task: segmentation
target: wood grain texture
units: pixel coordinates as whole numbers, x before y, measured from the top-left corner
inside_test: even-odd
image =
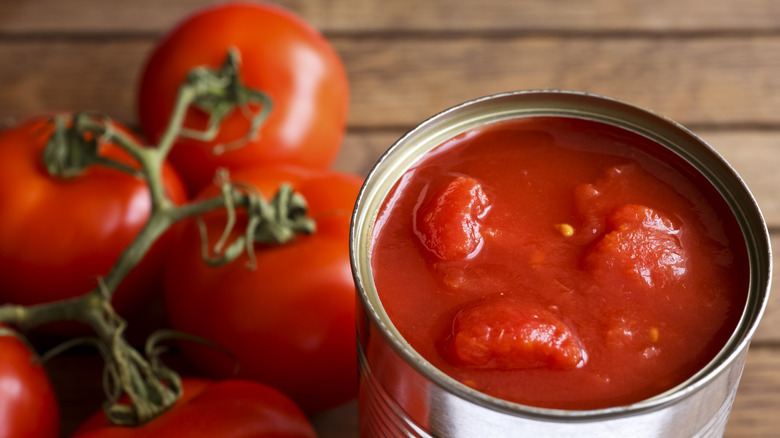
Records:
[[[776,346],[771,348],[752,348],[749,352],[745,367],[726,430],[725,438],[736,438],[759,437],[764,438],[777,437],[780,430],[780,396],[780,371],[780,350]]]
[[[426,118],[457,103],[488,94],[516,89],[559,88],[599,93],[641,105],[685,124],[720,152],[742,176],[754,194],[771,229],[776,255],[780,249],[780,44],[780,2],[776,0],[587,0],[481,0],[281,0],[275,2],[296,12],[326,35],[344,60],[349,75],[352,92],[348,134],[334,168],[364,176],[384,151],[402,134]],[[29,0],[0,2],[0,120],[19,118],[49,110],[94,110],[135,126],[135,89],[142,64],[157,37],[195,8],[219,2],[212,0]],[[725,437],[761,438],[779,436],[780,413],[780,295],[775,286],[763,320],[756,333]],[[72,354],[53,359],[49,366],[62,401],[65,437],[88,415],[100,406],[101,392],[96,377],[101,365],[95,356]],[[357,438],[357,410],[354,403],[312,418],[322,438]]]
[[[780,41],[779,37],[695,37],[682,39],[642,37],[612,38],[536,37],[484,38],[338,38],[332,41],[346,64],[352,91],[349,124],[356,127],[410,126],[452,105],[484,95],[518,89],[556,88],[578,90],[602,94],[644,106],[685,124],[740,126],[780,127]],[[43,38],[26,41],[0,41],[0,59],[5,60],[0,75],[0,117],[17,116],[47,109],[92,109],[132,123],[136,118],[134,112],[135,87],[144,61],[153,43],[151,39],[64,40]]]
[[[780,29],[780,4],[772,0],[723,0],[719,1],[693,0],[689,1],[661,0],[650,2],[639,0],[614,1],[610,0],[557,0],[549,2],[530,0],[428,0],[420,2],[371,0],[281,0],[274,2],[294,11],[325,33],[346,33],[452,32],[473,31],[493,33],[546,31],[571,32],[696,32],[737,31],[741,32],[774,31]],[[120,33],[159,33],[196,8],[215,3],[211,0],[135,0],[131,1],[111,0],[37,0],[33,1],[7,1],[0,3],[0,33],[19,35],[56,32],[73,34]]]

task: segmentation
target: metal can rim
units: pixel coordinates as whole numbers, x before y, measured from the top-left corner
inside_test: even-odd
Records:
[[[385,340],[404,361],[439,387],[473,403],[509,414],[558,421],[592,421],[619,416],[636,415],[661,408],[691,395],[723,372],[748,345],[766,308],[771,283],[772,259],[768,228],[757,202],[743,180],[717,151],[691,131],[680,124],[651,110],[613,98],[587,92],[552,89],[510,91],[489,95],[464,102],[433,115],[400,137],[379,159],[370,171],[359,193],[352,216],[350,239],[350,256],[359,299],[371,322],[381,328],[381,333]],[[740,194],[739,200],[726,199],[740,224],[749,254],[750,280],[747,301],[741,318],[733,334],[718,354],[704,367],[680,385],[657,395],[629,405],[590,410],[570,410],[542,408],[515,403],[487,395],[462,384],[431,365],[408,344],[394,326],[382,307],[371,278],[364,279],[366,269],[370,272],[370,250],[365,239],[373,225],[376,211],[370,217],[365,215],[365,205],[369,190],[379,172],[394,153],[412,137],[460,111],[498,99],[550,99],[554,102],[577,101],[582,100],[648,118],[696,144],[721,166],[730,182]],[[594,107],[587,110],[573,106],[555,114],[590,119],[612,124],[622,121],[619,126],[647,136],[647,128],[612,114],[603,114],[597,118]],[[707,178],[725,198],[722,188],[717,186],[711,176]],[[653,138],[659,143],[668,147],[664,138]],[[545,115],[542,111],[529,111],[529,115]],[[376,297],[370,297],[368,292],[373,292]],[[366,255],[362,261],[360,255]]]

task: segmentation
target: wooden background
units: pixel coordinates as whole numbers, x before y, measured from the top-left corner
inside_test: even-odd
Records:
[[[352,85],[348,134],[336,168],[364,175],[377,157],[404,131],[437,112],[465,100],[502,91],[539,88],[562,88],[603,94],[641,105],[681,122],[713,145],[741,173],[758,200],[776,242],[780,234],[780,0],[473,0],[286,0],[277,2],[297,12],[326,35],[343,58]],[[133,125],[135,86],[142,62],[157,37],[186,13],[211,2],[201,0],[133,1],[83,0],[0,0],[0,119],[25,116],[46,110],[96,110]],[[754,340],[727,430],[726,437],[767,437],[780,435],[780,296],[775,292]],[[86,370],[98,366],[67,358],[53,359],[54,377],[63,395],[66,434],[89,412],[96,409],[100,394],[95,383],[83,376]],[[356,437],[355,404],[313,419],[323,437]]]

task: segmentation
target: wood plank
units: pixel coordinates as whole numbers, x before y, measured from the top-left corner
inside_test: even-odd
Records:
[[[538,37],[435,39],[336,38],[332,41],[344,60],[351,81],[352,103],[349,121],[353,127],[411,126],[448,107],[479,96],[516,89],[557,88],[587,91],[619,98],[646,107],[686,124],[767,125],[780,126],[776,111],[780,106],[780,75],[775,74],[780,66],[780,41],[779,37],[732,38],[703,37],[676,39],[638,37],[617,39],[608,38]],[[0,43],[0,84],[1,117],[17,116],[48,109],[90,109],[108,113],[121,120],[134,121],[134,88],[144,59],[152,43],[151,39],[117,39],[73,41],[43,38],[30,41],[7,41]]]
[[[4,104],[0,111],[0,120],[15,117],[24,117],[46,111],[94,111],[106,114],[118,120],[129,122],[134,121],[135,87],[143,62],[151,46],[151,41],[138,42],[134,41],[73,42],[56,40],[31,41],[0,44],[0,61],[3,67],[0,71],[0,99]]]
[[[342,148],[333,166],[337,170],[354,173],[361,176],[367,175],[370,170],[381,156],[406,130],[401,129],[389,129],[385,130],[355,131],[348,131],[343,143]]]
[[[613,1],[609,0],[540,2],[533,0],[485,0],[477,2],[466,0],[431,0],[416,3],[367,0],[356,2],[348,0],[279,0],[274,2],[295,11],[322,31],[334,33],[357,32],[451,32],[455,31],[518,32],[550,31],[575,32],[651,32],[768,31],[780,30],[780,3],[772,0],[725,0],[714,2],[703,0],[680,2],[676,0],[659,0],[652,2],[640,0]],[[159,33],[193,10],[215,2],[211,0],[173,0],[162,2],[152,0],[112,1],[109,6],[102,0],[37,0],[0,2],[0,34],[22,35],[32,33],[92,34],[101,33]]]
[[[352,79],[353,103],[352,124],[360,126],[375,126],[389,123],[412,124],[457,103],[480,96],[517,89],[559,88],[586,91],[618,98],[646,107],[686,124],[778,124],[777,109],[780,105],[780,92],[773,96],[773,90],[780,90],[780,75],[776,74],[780,52],[780,40],[774,37],[661,39],[649,38],[578,38],[529,37],[502,39],[468,38],[460,40],[409,40],[391,41],[365,39],[358,41],[337,41]]]
[[[751,348],[748,353],[747,361],[726,430],[725,437],[730,438],[746,438],[775,437],[780,429],[780,418],[777,414],[780,410],[780,374],[776,371],[780,370],[780,348]]]
[[[715,131],[704,129],[697,131],[699,136],[719,152],[741,176],[756,199],[770,227],[780,227],[780,196],[778,196],[780,184],[780,175],[777,171],[780,167],[780,131],[757,131],[745,130]]]

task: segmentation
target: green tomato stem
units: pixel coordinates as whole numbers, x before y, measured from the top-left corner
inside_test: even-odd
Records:
[[[216,264],[227,263],[241,255],[243,247],[253,261],[253,242],[262,241],[285,243],[300,233],[314,233],[314,221],[307,217],[306,200],[286,186],[268,203],[259,193],[239,183],[231,183],[224,176],[221,195],[180,206],[174,204],[165,192],[162,173],[164,163],[177,138],[193,133],[182,125],[190,107],[194,106],[211,114],[207,135],[215,137],[222,120],[237,108],[246,109],[250,103],[260,105],[260,110],[252,117],[250,130],[243,140],[254,139],[271,108],[271,101],[265,93],[246,88],[240,80],[240,55],[232,48],[221,69],[195,68],[179,90],[174,108],[165,131],[156,147],[144,147],[131,136],[116,128],[111,120],[105,117],[77,114],[69,121],[63,116],[55,117],[55,129],[42,157],[46,168],[53,178],[76,178],[90,165],[101,165],[142,178],[148,185],[152,209],[147,222],[97,287],[82,296],[56,302],[27,306],[8,304],[0,306],[0,321],[24,332],[52,322],[77,321],[90,326],[99,341],[96,345],[106,360],[108,404],[105,412],[113,423],[123,425],[137,425],[147,422],[171,407],[181,395],[180,377],[154,357],[146,358],[126,342],[123,335],[127,323],[112,309],[111,298],[121,283],[159,238],[173,223],[214,210],[225,209],[234,220],[236,208],[244,210],[248,217],[247,230],[232,242],[226,242],[236,221],[229,221],[215,250]],[[101,156],[99,152],[101,142],[114,143],[129,153],[138,166],[132,166]],[[131,405],[120,404],[117,400],[122,393],[130,397]],[[212,263],[213,258],[207,254],[203,258]]]

